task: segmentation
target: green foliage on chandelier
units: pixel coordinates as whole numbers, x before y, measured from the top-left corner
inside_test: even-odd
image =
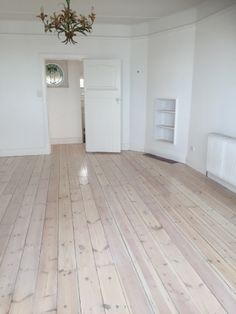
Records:
[[[70,0],[66,0],[66,4],[61,12],[57,14],[54,11],[53,15],[49,16],[42,11],[37,17],[41,19],[44,25],[45,32],[51,32],[55,31],[58,35],[59,39],[61,34],[64,34],[65,38],[66,39],[61,42],[66,44],[70,43],[74,44],[78,43],[74,39],[75,35],[76,37],[78,32],[86,36],[88,32],[91,33],[93,24],[95,20],[96,15],[92,10],[88,17],[81,15],[77,15],[77,13],[70,8]]]

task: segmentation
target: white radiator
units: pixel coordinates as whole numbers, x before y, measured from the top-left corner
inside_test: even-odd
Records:
[[[208,135],[207,167],[208,176],[229,188],[234,191],[236,191],[236,138],[229,137],[222,135],[213,133]]]

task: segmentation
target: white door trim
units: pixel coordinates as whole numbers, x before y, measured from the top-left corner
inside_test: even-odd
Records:
[[[50,140],[49,127],[49,116],[47,100],[47,87],[45,78],[46,74],[45,69],[45,64],[46,60],[50,59],[55,60],[59,60],[78,61],[82,61],[87,58],[87,56],[75,54],[70,54],[46,53],[42,53],[44,54],[39,54],[41,73],[42,91],[38,90],[37,92],[40,98],[41,96],[42,98],[43,113],[44,129],[44,133],[45,149],[43,149],[43,154],[50,154],[51,152],[51,145],[53,145]]]

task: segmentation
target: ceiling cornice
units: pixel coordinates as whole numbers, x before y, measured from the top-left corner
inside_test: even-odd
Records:
[[[133,25],[117,24],[104,24],[98,23],[94,25],[93,33],[86,38],[102,37],[131,38],[143,37],[149,35],[153,35],[183,27],[193,25],[211,16],[227,10],[231,10],[233,6],[236,6],[236,0],[224,0],[223,4],[221,0],[211,0],[206,3],[197,9],[190,9],[147,23],[141,23]],[[50,36],[54,36],[51,34],[45,34],[42,27],[41,23],[37,21],[16,21],[0,20],[0,34],[16,34],[27,35]]]

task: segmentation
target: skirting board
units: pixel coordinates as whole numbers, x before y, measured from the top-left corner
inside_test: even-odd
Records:
[[[232,185],[217,177],[209,172],[207,172],[207,177],[211,179],[221,185],[233,192],[236,193],[236,187]]]
[[[50,141],[52,145],[61,144],[82,144],[83,142],[82,138],[80,137],[76,137],[74,138],[51,138]]]
[[[132,151],[140,152],[144,152],[144,148],[143,145],[132,143],[131,142],[129,150],[130,149]]]
[[[48,155],[52,152],[51,151],[50,147],[46,147],[48,148],[38,148],[40,149],[35,148],[23,149],[18,149],[0,150],[0,157],[10,157],[27,156],[44,155]]]
[[[122,144],[121,150],[125,150],[123,151],[128,150],[129,150],[129,144],[127,143],[122,143]]]
[[[170,154],[168,153],[163,153],[152,149],[146,148],[145,147],[144,152],[147,153],[159,156],[163,158],[173,160],[177,162],[184,163],[186,162],[186,156]]]

